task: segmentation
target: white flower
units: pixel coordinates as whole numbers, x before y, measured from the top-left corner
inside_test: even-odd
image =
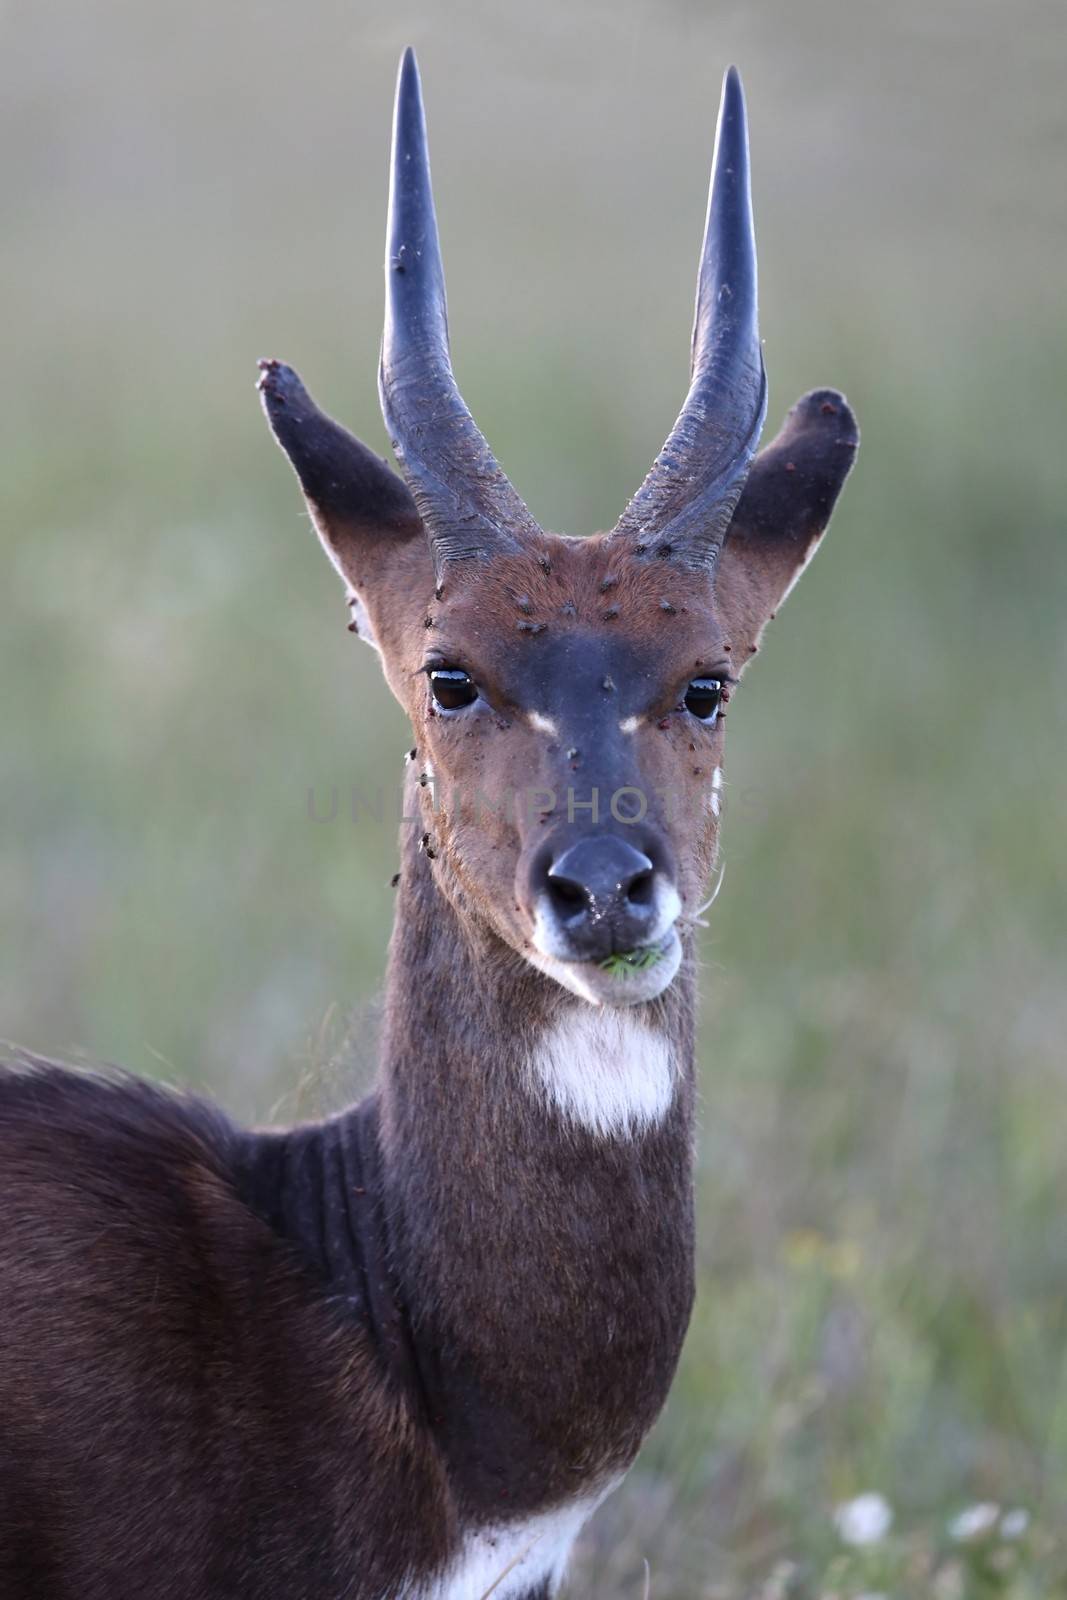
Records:
[[[876,1492],[867,1492],[839,1505],[834,1512],[834,1521],[839,1537],[844,1543],[855,1546],[865,1546],[878,1543],[888,1534],[893,1522],[893,1511],[885,1497]]]
[[[1022,1508],[1017,1508],[1005,1513],[1000,1522],[1000,1533],[1003,1538],[1013,1540],[1021,1538],[1029,1528],[1030,1520],[1029,1512]]]
[[[1000,1516],[1000,1507],[993,1503],[978,1503],[967,1508],[958,1514],[950,1523],[948,1529],[950,1537],[959,1542],[966,1542],[985,1536],[993,1530]]]

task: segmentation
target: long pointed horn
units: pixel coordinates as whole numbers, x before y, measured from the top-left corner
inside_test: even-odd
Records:
[[[637,553],[668,557],[693,570],[713,570],[759,439],[766,410],[766,383],[758,332],[756,255],[750,195],[748,139],[743,89],[735,67],[725,74],[717,129],[705,230],[698,280],[689,393],[681,413],[654,465],[612,532],[612,539],[626,540]]]
[[[513,548],[541,532],[497,463],[458,391],[451,365],[444,280],[431,183],[421,85],[414,53],[409,47],[401,59],[395,104],[386,260],[386,312],[379,381],[383,413],[398,461],[427,529],[439,577],[448,562],[487,556],[503,548]]]

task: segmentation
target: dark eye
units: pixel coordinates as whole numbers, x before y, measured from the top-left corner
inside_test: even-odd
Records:
[[[429,674],[432,695],[435,702],[442,709],[452,711],[460,710],[472,704],[478,697],[477,688],[467,672],[461,669],[447,668],[434,668]]]
[[[684,703],[688,711],[700,720],[711,723],[715,721],[719,712],[722,695],[722,681],[714,678],[696,678],[689,683],[684,698]]]

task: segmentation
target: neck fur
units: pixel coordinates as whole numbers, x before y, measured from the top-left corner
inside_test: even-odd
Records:
[[[666,1396],[688,1317],[692,1293],[691,1145],[693,985],[688,965],[661,1000],[622,1011],[595,1009],[566,993],[506,948],[472,909],[442,891],[412,837],[405,848],[387,984],[386,1026],[379,1094],[382,1180],[396,1282],[410,1325],[426,1402],[460,1490],[473,1512],[530,1509],[576,1494],[626,1468]]]

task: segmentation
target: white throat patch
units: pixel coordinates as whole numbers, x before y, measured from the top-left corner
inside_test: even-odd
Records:
[[[530,1069],[536,1091],[562,1116],[600,1137],[630,1137],[663,1121],[673,1101],[677,1071],[668,1038],[625,1010],[576,1006],[536,1041],[530,1055]]]

